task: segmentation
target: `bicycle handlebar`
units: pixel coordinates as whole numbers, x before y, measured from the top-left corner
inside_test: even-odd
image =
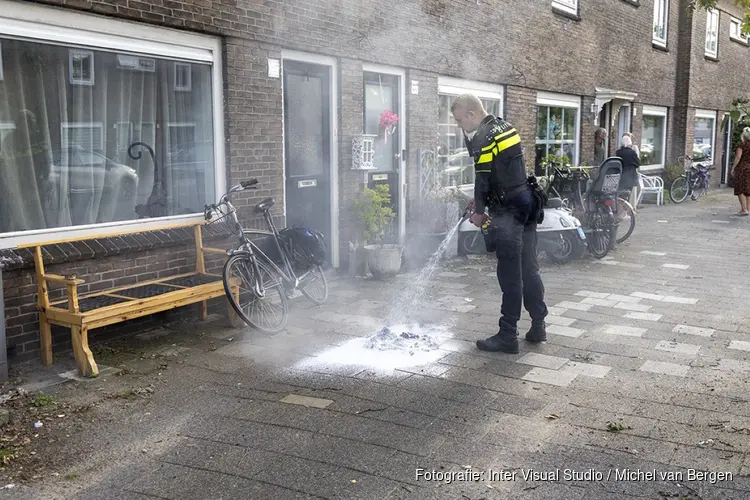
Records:
[[[257,185],[259,182],[257,178],[251,178],[231,187],[229,191],[221,197],[218,203],[214,204],[209,204],[205,205],[204,209],[204,213],[207,220],[210,218],[210,212],[217,209],[221,205],[229,203],[229,194],[247,189],[257,189]]]

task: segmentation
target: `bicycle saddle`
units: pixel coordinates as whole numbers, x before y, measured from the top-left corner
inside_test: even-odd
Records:
[[[254,208],[255,213],[262,213],[266,211],[272,206],[273,206],[275,202],[274,198],[266,198],[255,206],[255,210]]]
[[[563,202],[561,198],[556,197],[554,198],[549,198],[547,202],[546,207],[551,208],[560,208],[563,206]]]

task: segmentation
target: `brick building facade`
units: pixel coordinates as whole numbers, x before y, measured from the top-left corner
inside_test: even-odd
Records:
[[[231,185],[250,176],[260,179],[260,189],[235,198],[249,224],[259,224],[249,209],[261,199],[273,195],[281,224],[303,222],[319,227],[330,238],[333,267],[346,266],[348,243],[357,233],[348,206],[364,184],[386,182],[393,188],[399,215],[393,236],[403,242],[417,210],[424,155],[433,155],[445,184],[471,183],[472,173],[447,110],[451,98],[464,90],[478,93],[492,112],[502,114],[521,130],[530,171],[544,155],[566,153],[575,164],[592,164],[595,128],[603,124],[609,131],[609,153],[614,153],[623,130],[633,131],[647,169],[655,172],[704,143],[715,164],[721,163],[722,141],[718,126],[732,99],[750,91],[748,45],[740,37],[730,37],[731,21],[742,16],[726,1],[715,21],[705,12],[688,13],[686,0],[516,0],[512,6],[469,0],[425,0],[397,3],[375,0],[250,1],[246,0],[58,0],[0,1],[0,43],[3,63],[0,91],[0,151],[36,141],[18,133],[34,129],[53,154],[52,171],[61,163],[81,167],[92,151],[102,153],[110,177],[85,179],[87,191],[73,177],[53,185],[54,203],[31,175],[6,173],[36,171],[35,159],[24,169],[7,161],[0,243],[5,270],[6,336],[12,359],[28,359],[38,353],[36,287],[28,253],[12,250],[20,242],[48,239],[61,231],[112,232],[112,228],[155,223],[147,219],[133,222],[132,205],[145,203],[155,179],[149,159],[134,160],[127,155],[128,145],[139,140],[151,145],[165,171],[167,190],[173,204],[167,216],[190,219]],[[172,234],[152,242],[105,241],[48,256],[51,272],[74,272],[88,283],[89,291],[153,278],[190,268],[193,256],[183,237]],[[353,170],[352,142],[364,134],[376,144],[375,170]],[[392,136],[377,125],[382,111],[394,111],[400,118]],[[130,178],[138,179],[131,205],[115,203]],[[39,194],[14,203],[11,194],[30,186]],[[18,125],[20,110],[32,111],[36,127]],[[55,349],[67,348],[67,331],[55,332]],[[160,317],[122,325],[131,330]]]

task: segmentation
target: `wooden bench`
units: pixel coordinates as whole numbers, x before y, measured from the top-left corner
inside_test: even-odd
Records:
[[[51,365],[53,361],[52,350],[51,325],[60,325],[71,329],[73,351],[79,373],[85,377],[97,376],[99,371],[88,344],[88,334],[91,330],[191,304],[202,302],[201,316],[204,321],[207,316],[207,300],[226,295],[221,275],[206,272],[205,253],[226,254],[226,250],[203,247],[202,222],[190,222],[145,229],[139,228],[114,234],[102,234],[19,245],[19,247],[33,250],[38,290],[38,303],[40,330],[41,358],[43,364]],[[68,276],[47,273],[44,266],[42,249],[47,246],[132,234],[140,234],[168,230],[193,228],[196,253],[195,271],[84,294],[78,294],[78,287],[85,282],[74,275]],[[50,302],[48,287],[53,284],[67,287],[67,298]],[[229,305],[230,322],[238,327],[238,318]],[[239,295],[239,283],[233,281],[232,291]]]

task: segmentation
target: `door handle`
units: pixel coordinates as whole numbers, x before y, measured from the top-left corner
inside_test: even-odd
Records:
[[[395,158],[405,160],[406,156],[406,150],[404,149],[402,149],[400,153],[394,154]]]

